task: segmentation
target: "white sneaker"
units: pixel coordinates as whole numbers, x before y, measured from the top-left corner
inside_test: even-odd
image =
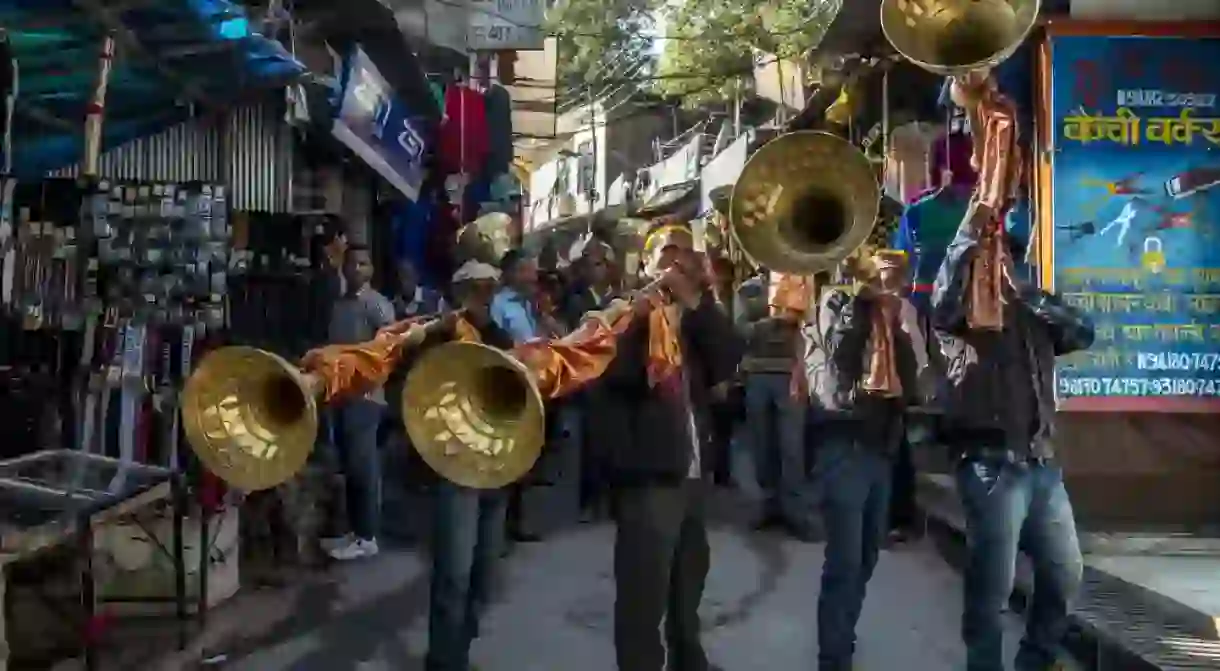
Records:
[[[356,559],[372,557],[378,554],[379,548],[376,539],[369,540],[356,538],[349,543],[333,549],[328,554],[334,559],[338,561],[347,561]]]
[[[351,544],[356,539],[353,534],[349,533],[341,536],[331,537],[327,537],[319,539],[319,544],[323,551],[329,554],[337,549]]]

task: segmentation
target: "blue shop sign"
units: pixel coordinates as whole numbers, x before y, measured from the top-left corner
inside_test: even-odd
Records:
[[[1073,410],[1120,411],[1213,412],[1220,407],[1220,188],[1220,69],[1220,40],[1131,37],[1056,36],[1051,38],[1053,152],[1054,286],[1067,302],[1085,311],[1097,324],[1094,347],[1059,359],[1056,384],[1062,407]]]
[[[343,93],[332,128],[333,135],[351,149],[391,184],[413,200],[417,198],[424,175],[424,157],[426,145],[417,120],[412,118],[409,106],[395,96],[393,90],[364,52],[355,47],[345,59],[342,86]]]

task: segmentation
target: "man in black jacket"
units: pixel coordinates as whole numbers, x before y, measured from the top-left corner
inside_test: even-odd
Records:
[[[948,384],[942,435],[956,459],[956,483],[966,517],[969,554],[966,572],[962,629],[969,671],[1003,671],[1003,616],[1013,587],[1019,543],[1034,563],[1034,598],[1027,611],[1028,624],[1014,667],[1020,671],[1046,671],[1054,667],[1059,642],[1065,632],[1070,603],[1080,583],[1083,565],[1071,506],[1053,445],[1055,410],[1053,386],[1055,357],[1091,346],[1095,334],[1090,320],[1055,296],[1017,278],[1010,263],[1003,291],[1003,324],[998,332],[967,328],[967,295],[973,258],[981,250],[973,211],[964,219],[940,269],[932,294],[932,320],[947,368]],[[1021,248],[1009,248],[1010,258],[1021,258]]]
[[[677,267],[683,272],[666,274],[670,304],[650,308],[642,299],[633,324],[619,340],[617,356],[601,380],[608,411],[619,415],[609,466],[617,526],[614,560],[616,585],[615,644],[619,671],[705,671],[709,666],[701,645],[698,609],[710,563],[702,494],[712,455],[708,406],[712,388],[733,376],[741,351],[729,316],[715,300],[708,285],[702,255],[693,250],[689,229],[671,227],[651,237],[645,251],[651,255],[649,270],[655,275]],[[667,310],[672,324],[677,323],[681,366],[660,383],[650,375],[650,334],[661,314],[651,315],[650,310]],[[659,632],[663,618],[665,622],[664,643]]]
[[[905,281],[905,254],[884,249],[873,256],[871,262],[879,271],[852,297],[839,290],[827,291],[816,314],[817,331],[806,328],[806,360],[814,419],[812,430],[819,440],[816,468],[822,490],[821,505],[827,538],[817,613],[820,671],[847,671],[852,668],[856,639],[855,630],[888,527],[888,511],[894,463],[905,427],[904,414],[908,406],[921,404],[930,393],[929,361],[914,306],[901,294]]]

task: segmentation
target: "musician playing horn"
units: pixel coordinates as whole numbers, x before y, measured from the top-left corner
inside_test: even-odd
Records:
[[[927,351],[914,306],[902,295],[906,284],[907,257],[902,251],[880,250],[863,263],[873,268],[862,274],[862,264],[850,263],[850,273],[864,275],[864,282],[853,298],[840,290],[825,291],[815,323],[806,327],[806,368],[815,429],[820,445],[817,466],[824,491],[821,502],[827,540],[818,605],[819,668],[823,671],[850,670],[856,642],[855,629],[862,610],[866,586],[872,575],[888,530],[888,514],[893,465],[905,427],[903,419],[907,406],[921,404],[930,393]]]
[[[425,671],[464,671],[469,669],[469,650],[472,639],[478,635],[480,614],[489,601],[493,568],[501,553],[504,539],[507,496],[505,490],[486,490],[466,488],[438,478],[434,511],[428,643]],[[501,274],[494,266],[473,260],[462,265],[452,278],[453,292],[462,313],[449,313],[444,317],[446,328],[439,337],[443,341],[456,337],[509,351],[514,345],[511,335],[492,320],[490,308]],[[426,341],[423,348],[435,344]]]
[[[617,355],[600,381],[604,395],[605,412],[620,416],[607,469],[618,522],[613,561],[616,586],[614,637],[619,671],[704,671],[709,667],[701,644],[698,612],[710,559],[704,512],[705,474],[711,472],[711,446],[709,404],[712,388],[733,376],[741,352],[730,319],[710,291],[703,255],[694,250],[690,229],[672,225],[649,236],[644,249],[649,273],[665,277],[666,300],[635,299],[636,318],[619,340]],[[665,620],[664,642],[659,631]]]
[[[1054,357],[1091,346],[1095,328],[1081,312],[1016,276],[1013,262],[1024,252],[1004,226],[1005,215],[1013,201],[1016,156],[1015,111],[986,75],[977,73],[953,83],[953,100],[969,110],[976,144],[975,155],[980,174],[978,187],[936,278],[931,299],[933,326],[947,364],[948,384],[941,435],[956,458],[956,485],[966,517],[969,556],[966,571],[962,628],[969,671],[1004,670],[1002,618],[1013,588],[1019,542],[1034,563],[1034,594],[1015,669],[1045,671],[1054,667],[1057,648],[1066,629],[1069,605],[1079,585],[1083,566],[1071,506],[1054,450]]]

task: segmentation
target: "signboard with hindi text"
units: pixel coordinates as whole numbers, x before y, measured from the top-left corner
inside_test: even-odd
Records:
[[[1220,40],[1155,37],[1053,36],[1050,43],[1054,290],[1094,319],[1097,337],[1093,348],[1058,359],[1056,394],[1062,409],[1086,411],[1212,412],[1220,410],[1220,187]]]

